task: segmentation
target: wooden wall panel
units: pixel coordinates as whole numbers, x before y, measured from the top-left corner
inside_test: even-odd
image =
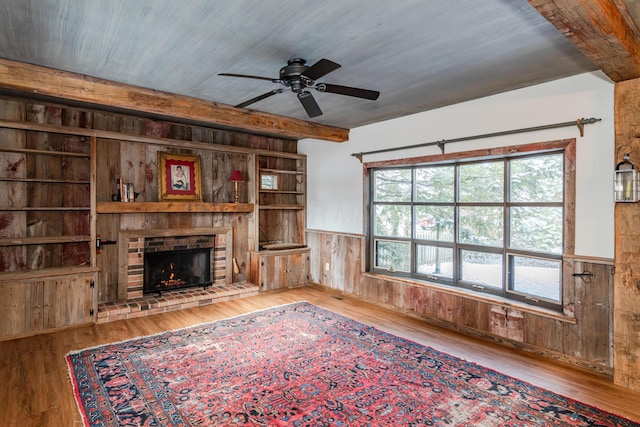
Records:
[[[491,319],[489,332],[493,335],[499,337],[515,342],[524,342],[524,314],[522,311],[502,306],[493,305],[491,308]]]
[[[89,309],[91,305],[89,285],[89,279],[83,278],[63,278],[65,279],[51,280],[44,284],[43,303],[43,320],[45,329],[53,329],[76,324],[88,323],[92,320],[89,314]],[[77,298],[68,298],[68,295],[75,295]]]
[[[576,308],[575,314],[576,318],[580,319],[580,323],[571,328],[573,333],[566,334],[567,340],[577,340],[566,345],[576,351],[575,356],[584,358],[588,360],[611,360],[612,354],[612,320],[613,312],[612,307],[614,270],[612,265],[605,265],[592,262],[576,261],[574,270],[575,274],[590,273],[594,276],[579,276],[574,278],[574,282]]]
[[[238,266],[239,272],[237,273],[234,272],[232,278],[234,282],[244,281],[248,279],[248,267],[249,263],[248,254],[250,250],[255,248],[249,246],[249,242],[250,224],[248,216],[238,214],[236,215],[218,215],[216,216],[227,223],[223,225],[211,225],[215,227],[224,226],[231,226],[233,230],[233,257],[236,261]]]
[[[465,291],[414,282],[409,279],[363,273],[365,252],[364,236],[307,230],[307,243],[311,250],[311,282],[317,283],[328,288],[351,294],[368,301],[387,307],[391,307],[422,318],[426,321],[511,346],[584,367],[608,375],[612,375],[613,361],[611,350],[611,292],[613,267],[611,260],[580,259],[571,255],[565,262],[565,298],[571,299],[565,307],[565,313],[548,313],[511,302],[502,303],[498,300],[481,295],[473,296],[466,295]],[[573,273],[579,273],[589,271],[596,274],[583,279],[574,279]],[[329,262],[332,270],[324,271],[324,265]],[[352,269],[358,268],[357,275]]]
[[[248,154],[240,152],[222,152],[214,149],[196,148],[192,145],[183,146],[180,141],[297,153],[297,141],[157,120],[38,101],[9,98],[0,98],[0,119],[75,127],[167,139],[151,144],[130,140],[98,138],[96,146],[96,197],[98,202],[111,201],[116,191],[116,179],[121,177],[127,182],[132,182],[138,195],[137,201],[158,201],[157,155],[165,151],[182,154],[195,154],[201,157],[202,191],[203,201],[217,203],[233,201],[234,186],[228,180],[232,170],[241,170],[247,181],[239,185],[240,201],[249,203],[249,189],[253,185],[249,171],[253,171],[253,161]],[[248,272],[249,236],[254,214],[190,213],[173,212],[144,214],[97,214],[96,231],[102,242],[117,242],[119,231],[148,228],[234,227],[233,249],[240,271],[232,279],[239,282],[246,279]],[[42,236],[60,233],[55,227],[66,227],[65,231],[75,234],[90,234],[83,222],[73,213],[63,215],[55,212],[30,213],[28,218],[24,213],[5,213],[0,214],[0,237],[23,235],[28,223],[35,224],[32,232]],[[81,136],[68,138],[55,133],[15,131],[2,129],[0,133],[0,143],[47,150],[73,145],[78,151],[89,150],[90,140]],[[43,259],[49,248],[37,246],[26,249],[17,246],[0,249],[0,263],[14,265],[4,271],[15,270],[28,263],[44,263],[38,267],[54,265],[65,258],[72,262],[79,253],[71,244]],[[103,245],[97,258],[98,298],[100,302],[117,300],[118,261],[117,245]],[[25,165],[20,154],[9,157],[3,153],[0,165],[22,165],[17,169],[21,174],[37,170],[45,176],[53,177],[71,174],[86,175],[75,166],[75,159],[50,157],[43,163]],[[43,184],[41,189],[29,192],[41,205],[65,204],[58,198],[85,199],[89,202],[89,191],[81,186],[62,192],[48,192]],[[26,206],[30,201],[21,199],[28,193],[21,188],[25,183],[13,183],[9,189],[5,183],[0,183],[0,191],[18,198],[12,201],[16,206]],[[276,220],[276,226],[288,220],[287,213]]]
[[[363,265],[362,237],[357,235],[308,231],[306,235],[307,245],[312,249],[311,256],[311,270],[310,275],[313,282],[325,284],[341,291],[354,293],[355,288],[360,282],[360,276]]]
[[[22,236],[26,235],[25,230],[28,226],[26,212],[0,212],[0,238]],[[26,156],[21,153],[0,153],[0,176],[4,178],[27,178]],[[17,246],[0,247],[0,268],[4,271],[12,271],[22,269],[27,263],[27,252],[25,248]],[[0,181],[0,194],[7,198],[9,206],[27,206],[26,193],[26,183],[20,182]],[[23,103],[9,100],[0,99],[0,119],[19,121],[24,120],[25,112],[25,107]],[[0,129],[0,143],[3,147],[26,148],[26,132],[20,130]]]
[[[89,310],[93,307],[93,291],[89,286],[93,276],[85,276],[79,275],[17,283],[13,283],[8,281],[0,282],[0,334],[0,340],[13,337],[26,336],[49,329],[57,329],[77,324],[88,323],[92,321]],[[73,298],[68,297],[73,294]]]
[[[566,344],[564,339],[568,336],[573,336],[575,333],[575,324],[563,322],[553,318],[528,313],[524,313],[524,333],[523,342],[526,344],[546,349],[554,352],[563,353],[572,349],[582,349],[574,346],[581,344],[583,347],[589,345],[589,343],[583,343],[575,342],[571,344]],[[604,366],[609,366],[609,361],[599,361]],[[571,356],[580,357],[578,353]]]
[[[636,203],[617,203],[615,207],[615,249],[614,312],[613,322],[615,355],[614,360],[615,371],[614,380],[616,384],[640,391],[640,226],[640,205]],[[615,124],[615,163],[620,162],[625,154],[630,154],[631,160],[636,166],[640,165],[640,78],[616,83],[614,92]]]
[[[41,291],[42,283],[19,283],[17,284],[6,284],[0,285],[0,312],[4,313],[0,319],[3,324],[0,324],[0,337],[12,336],[23,334],[31,330],[42,330],[42,296]]]
[[[96,224],[97,232],[103,242],[110,242],[101,247],[101,253],[97,255],[98,279],[98,302],[116,301],[118,296],[118,263],[119,261],[117,244],[112,244],[111,242],[117,242],[120,228],[120,215],[116,214],[100,214],[100,221]]]
[[[489,329],[491,320],[490,313],[490,306],[479,302],[475,300],[462,298],[461,316],[458,323],[466,327],[484,331]]]

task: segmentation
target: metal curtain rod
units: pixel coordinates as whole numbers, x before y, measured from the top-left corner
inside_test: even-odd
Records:
[[[357,153],[352,153],[351,156],[358,158],[361,162],[364,155],[403,150],[437,145],[441,150],[444,155],[444,148],[445,144],[500,136],[551,129],[572,126],[577,126],[580,131],[580,136],[584,137],[584,125],[593,124],[602,120],[598,118],[592,118],[586,119],[582,118],[575,121],[564,122],[546,125],[517,129],[497,132],[457,138],[448,140],[444,139],[442,140],[418,144],[406,146],[383,149]]]

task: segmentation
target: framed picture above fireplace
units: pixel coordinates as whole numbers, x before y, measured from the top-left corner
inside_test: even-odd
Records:
[[[200,157],[197,155],[182,155],[163,152],[158,153],[158,187],[159,201],[174,201],[178,200],[187,201],[202,201],[202,196],[201,180]]]

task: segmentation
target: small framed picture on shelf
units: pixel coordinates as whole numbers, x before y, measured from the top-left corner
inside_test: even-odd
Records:
[[[182,155],[163,152],[158,153],[158,187],[159,201],[202,201],[200,157],[196,155]]]
[[[261,174],[261,186],[260,188],[264,190],[277,190],[278,188],[278,177],[277,175],[269,174]]]

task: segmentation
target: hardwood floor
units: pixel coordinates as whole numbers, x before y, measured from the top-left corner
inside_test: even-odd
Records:
[[[190,309],[128,320],[85,326],[16,340],[0,342],[0,426],[6,427],[83,426],[74,398],[64,358],[69,351],[114,342],[234,316],[272,306],[299,301],[306,301],[417,342],[494,369],[564,395],[640,422],[640,393],[613,385],[608,378],[473,338],[432,326],[414,318],[353,299],[311,287],[264,293],[257,296]]]

